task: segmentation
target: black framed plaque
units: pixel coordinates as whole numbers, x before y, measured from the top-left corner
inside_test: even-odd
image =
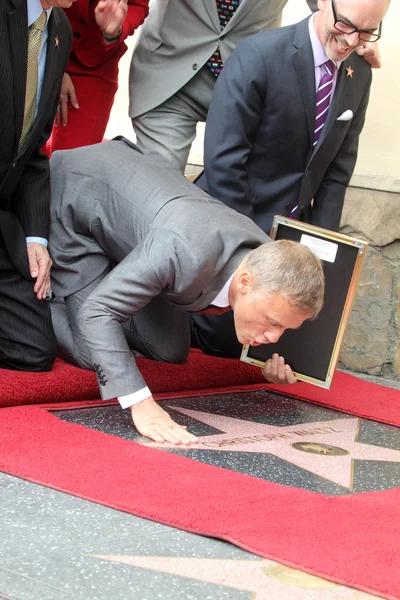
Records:
[[[325,288],[324,305],[318,317],[312,321],[305,321],[298,330],[286,330],[277,343],[252,347],[248,345],[243,346],[241,360],[263,367],[265,363],[275,352],[284,357],[298,379],[329,389],[337,362],[357,288],[359,279],[368,248],[368,242],[280,216],[274,216],[270,237],[275,240],[287,239],[299,242],[307,246],[319,256],[323,263],[325,278]]]

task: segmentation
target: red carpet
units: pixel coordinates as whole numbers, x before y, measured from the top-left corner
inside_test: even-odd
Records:
[[[174,392],[184,390],[195,390],[236,385],[258,383],[265,381],[257,367],[235,360],[211,358],[194,349],[184,365],[160,363],[140,357],[137,362],[146,380],[154,393],[158,393],[167,391]],[[51,372],[43,373],[33,373],[13,371],[0,369],[0,407],[55,402],[73,401],[99,398],[98,386],[94,372],[83,370],[66,363],[58,358]]]
[[[193,349],[184,365],[159,363],[143,358],[137,359],[140,369],[154,394],[168,397],[168,393],[188,395],[194,395],[210,389],[225,391],[232,388],[258,384],[271,390],[319,404],[341,411],[395,425],[400,426],[400,395],[398,391],[369,383],[340,372],[335,373],[331,389],[327,390],[301,382],[293,386],[284,387],[266,383],[258,367],[232,359],[220,359],[207,356]],[[0,407],[14,406],[32,404],[56,403],[97,399],[99,395],[95,374],[72,366],[59,359],[50,373],[33,373],[12,371],[0,369]]]
[[[189,531],[223,539],[260,555],[385,598],[400,599],[400,489],[330,497],[265,481],[136,444],[132,442],[60,420],[42,407],[15,405],[42,402],[53,402],[66,408],[78,403],[65,404],[68,399],[87,405],[87,399],[97,397],[97,387],[93,373],[85,372],[58,361],[51,373],[35,374],[0,371],[0,404],[15,406],[0,411],[0,470],[98,503]],[[163,397],[185,395],[184,390],[192,390],[192,396],[207,388],[221,391],[248,386],[258,388],[262,379],[257,368],[233,360],[214,359],[193,351],[186,365],[167,365],[141,359],[140,366],[151,388]],[[330,391],[301,383],[284,389],[285,393],[340,410],[400,426],[400,392],[375,385],[337,372]],[[270,385],[269,390],[282,391],[282,387]]]
[[[29,406],[2,409],[0,423],[0,470],[101,504],[185,530],[223,539],[259,555],[386,598],[400,599],[400,489],[336,497],[331,497],[287,487],[197,462],[180,456],[145,447],[130,441],[62,421],[41,407]]]

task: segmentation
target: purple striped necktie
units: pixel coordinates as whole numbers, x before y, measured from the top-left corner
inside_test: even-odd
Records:
[[[316,120],[313,141],[313,149],[317,144],[321,133],[326,120],[330,104],[332,98],[333,84],[336,66],[330,59],[320,67],[325,67],[325,72],[321,79],[317,90],[316,99]],[[298,210],[298,204],[291,210],[290,218],[296,218],[297,208]]]
[[[332,97],[334,75],[336,67],[333,61],[329,60],[322,66],[325,67],[325,72],[320,81],[316,96],[316,121],[313,142],[313,148],[317,144],[328,114],[329,107]]]

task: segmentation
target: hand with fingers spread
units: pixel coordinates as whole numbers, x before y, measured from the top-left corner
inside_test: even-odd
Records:
[[[285,363],[284,357],[280,356],[275,352],[270,360],[266,361],[266,362],[262,372],[265,378],[268,382],[277,383],[283,385],[296,383],[297,379],[293,373],[292,369],[289,365]]]
[[[159,443],[166,442],[177,445],[187,445],[198,441],[196,437],[187,431],[185,427],[177,424],[171,418],[155,401],[152,396],[132,406],[131,411],[133,421],[136,428],[141,434]]]
[[[68,120],[68,107],[70,102],[74,109],[79,109],[79,103],[75,92],[75,88],[71,78],[66,71],[63,76],[62,82],[62,86],[60,96],[60,101],[57,110],[55,118],[55,125],[58,129],[61,123],[64,127],[67,126]]]
[[[27,242],[27,250],[30,273],[33,279],[37,279],[34,285],[34,292],[39,300],[44,300],[50,291],[50,271],[52,263],[46,247],[42,244],[34,242]]]
[[[127,1],[125,0],[100,0],[95,9],[95,17],[98,25],[104,34],[110,38],[118,36],[118,32],[121,32],[122,26],[126,17],[128,8]]]

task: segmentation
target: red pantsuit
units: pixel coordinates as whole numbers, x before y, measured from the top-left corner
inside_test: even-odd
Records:
[[[68,149],[97,143],[102,141],[118,86],[118,62],[127,49],[124,41],[144,20],[148,13],[148,0],[128,0],[128,9],[119,40],[109,44],[105,43],[100,29],[96,22],[94,12],[98,1],[78,0],[71,7],[65,10],[73,32],[73,45],[66,71],[72,79],[80,108],[76,110],[69,102],[68,109],[68,126],[53,127],[52,136],[48,142],[46,150],[49,155],[56,150]]]

